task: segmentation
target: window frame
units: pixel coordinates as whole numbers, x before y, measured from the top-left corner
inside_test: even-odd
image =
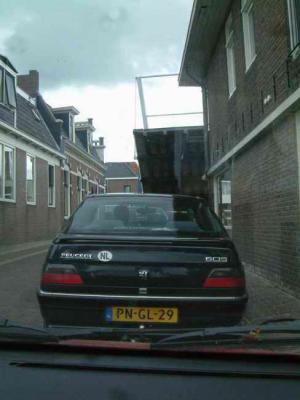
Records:
[[[29,205],[36,205],[36,157],[30,153],[26,153],[25,164],[25,173],[26,173],[25,177],[26,187],[26,204]],[[33,176],[33,180],[32,178],[33,184],[33,201],[28,201],[28,196],[27,198],[28,193],[27,186],[27,157],[28,157],[32,158],[33,162],[33,172],[32,170]]]
[[[0,67],[0,103],[3,104],[4,104],[4,94],[5,78],[4,69],[1,65]]]
[[[213,181],[213,186],[214,208],[215,212],[218,216],[226,230],[230,232],[232,231],[232,169],[228,168],[221,171],[216,175],[214,176]],[[226,225],[223,217],[226,211],[230,216],[229,221],[230,219],[230,225]],[[226,190],[230,193],[224,193],[222,189],[223,189],[225,181],[228,184]],[[230,202],[224,202],[223,200],[225,195],[230,198]],[[229,178],[224,176],[229,174],[231,179],[227,179]],[[231,205],[227,208],[223,206],[229,204],[230,204]],[[228,186],[231,190],[228,191]]]
[[[8,106],[14,108],[12,109],[16,109],[17,104],[16,95],[16,80],[14,76],[7,71],[5,71],[5,84],[7,92],[7,104]],[[12,80],[11,81],[12,86],[10,87],[9,88],[8,82],[8,78]],[[10,90],[8,89],[12,89],[12,93]],[[13,101],[13,105],[12,103],[11,101]],[[12,95],[12,99],[11,97]]]
[[[85,174],[82,178],[82,198],[81,196],[82,201],[85,199],[88,194],[88,176],[86,175]]]
[[[56,186],[55,184],[56,180],[56,176],[55,165],[50,163],[48,163],[48,207],[51,208],[55,208],[56,206]],[[50,204],[50,183],[49,176],[50,178],[49,171],[50,167],[54,168],[53,169],[53,202],[54,203]]]
[[[83,197],[82,194],[82,190],[83,184],[82,186],[83,179],[82,175],[79,171],[77,175],[76,185],[77,201],[77,205],[79,205],[82,201]],[[79,182],[79,186],[78,184]]]
[[[66,168],[64,169],[63,170],[63,209],[64,219],[69,219],[71,214],[71,174],[69,169]],[[66,210],[65,208],[66,202],[65,196],[66,190],[65,188],[67,188],[67,213],[65,212]],[[67,185],[65,183],[65,173],[66,173],[68,178]]]
[[[126,193],[132,193],[132,188],[130,184],[126,184],[128,185],[123,185],[123,192]],[[129,191],[125,190],[125,188],[128,188],[129,186]]]
[[[0,144],[0,149],[1,155],[0,160],[2,167],[3,178],[2,183],[2,196],[0,191],[0,202],[3,202],[16,203],[16,147],[1,141]],[[6,198],[5,195],[6,195],[5,190],[5,155],[4,157],[5,152],[5,148],[10,148],[13,152],[13,186],[12,184],[13,192],[13,197],[11,198]]]
[[[226,41],[225,42],[226,53],[227,69],[227,73],[228,87],[229,99],[233,95],[237,87],[236,82],[236,76],[235,55],[234,32],[232,25],[232,14],[230,13],[226,21],[225,26],[225,37]]]
[[[0,85],[0,104],[1,104],[13,110],[16,110],[17,104],[16,83],[16,76],[12,73],[7,70],[3,65],[0,65],[0,69],[2,77],[2,82],[1,80],[2,88]],[[12,95],[13,93],[14,104],[11,104],[9,100],[9,93],[7,85],[7,74],[12,80],[13,85],[12,87],[13,91]]]
[[[290,46],[291,52],[294,52],[297,47],[298,49],[300,45],[300,15],[298,16],[299,20],[299,21],[297,21],[297,17],[296,0],[287,0],[288,18],[289,26]],[[300,13],[300,6],[299,8],[299,15]]]
[[[244,45],[245,65],[245,71],[247,72],[253,63],[256,58],[257,53],[256,52],[255,33],[253,13],[254,4],[253,0],[242,0],[241,5],[242,22],[243,30]]]

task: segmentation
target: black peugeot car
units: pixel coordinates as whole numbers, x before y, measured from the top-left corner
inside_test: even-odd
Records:
[[[194,196],[172,195],[124,194],[108,194],[88,196],[70,218],[64,230],[55,239],[49,250],[43,269],[38,297],[43,318],[46,326],[76,326],[169,327],[192,327],[235,324],[240,321],[247,301],[244,272],[235,247],[219,220],[203,199]]]

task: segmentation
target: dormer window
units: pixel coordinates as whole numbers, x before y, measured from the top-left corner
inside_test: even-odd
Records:
[[[11,107],[16,108],[16,88],[15,77],[7,71],[4,68],[0,67],[0,103],[2,103]]]
[[[68,138],[71,141],[75,143],[75,126],[74,117],[79,114],[79,112],[75,107],[71,106],[68,106],[64,107],[52,108],[52,110],[54,114],[57,119],[61,119],[63,122],[62,127],[64,136]]]

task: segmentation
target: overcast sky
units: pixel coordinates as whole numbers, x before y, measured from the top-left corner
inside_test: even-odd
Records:
[[[40,83],[41,93],[52,106],[74,105],[80,112],[77,120],[93,117],[96,129],[95,136],[105,136],[107,161],[124,161],[133,159],[133,146],[132,129],[140,126],[139,104],[135,86],[134,77],[141,75],[175,73],[179,70],[193,0],[53,0],[49,1],[39,0],[0,0],[0,53],[7,56],[20,73],[26,73],[31,69],[37,69],[40,73]],[[177,89],[176,78],[146,80],[145,93],[148,113],[157,113],[191,111],[199,111],[201,107],[201,94],[199,89]],[[151,119],[150,126],[186,124],[199,124],[199,116],[193,116],[187,121],[178,118],[168,119]]]

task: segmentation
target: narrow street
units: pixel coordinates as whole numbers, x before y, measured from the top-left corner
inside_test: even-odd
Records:
[[[40,313],[36,294],[39,284],[41,270],[47,250],[35,251],[35,255],[19,257],[17,260],[10,262],[1,263],[0,268],[0,317],[9,319],[19,323],[37,326],[41,326],[43,322]]]
[[[11,256],[10,260],[0,262],[0,317],[9,319],[23,324],[27,324],[41,327],[43,322],[40,313],[36,293],[39,284],[41,269],[47,250],[43,250],[35,251],[26,256],[16,257]],[[244,324],[249,324],[273,318],[300,317],[300,299],[297,299],[278,288],[274,288],[269,282],[262,278],[251,272],[247,272],[247,285],[249,296],[249,300],[243,321]]]

